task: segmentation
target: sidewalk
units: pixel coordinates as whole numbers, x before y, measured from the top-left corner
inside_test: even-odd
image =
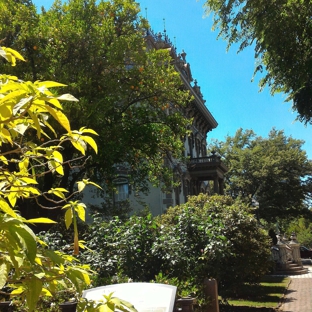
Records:
[[[308,265],[304,263],[304,267],[306,267],[309,269],[309,273],[301,275],[294,276],[290,276],[291,279],[290,284],[287,290],[283,301],[279,311],[288,312],[312,312],[312,268],[311,264]]]

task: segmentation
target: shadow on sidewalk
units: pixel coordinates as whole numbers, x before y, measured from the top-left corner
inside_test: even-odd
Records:
[[[249,307],[231,306],[222,306],[224,305],[220,306],[220,312],[277,312],[278,310],[279,309],[267,308],[255,308]]]

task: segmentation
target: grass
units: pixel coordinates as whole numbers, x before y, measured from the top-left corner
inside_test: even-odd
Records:
[[[280,276],[265,276],[260,283],[256,284],[246,284],[242,287],[240,287],[236,293],[228,296],[228,306],[223,304],[219,311],[229,312],[258,311],[268,311],[266,312],[276,311],[282,299],[289,284],[290,279],[286,277]]]

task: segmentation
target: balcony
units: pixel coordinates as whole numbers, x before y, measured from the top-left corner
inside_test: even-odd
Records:
[[[188,164],[188,170],[193,184],[198,186],[200,182],[205,181],[214,181],[214,193],[223,194],[224,176],[228,169],[223,163],[220,156],[219,156],[214,153],[210,156],[195,158],[191,158]],[[195,193],[199,192],[199,188],[197,186]]]
[[[202,157],[196,158],[191,158],[188,164],[188,169],[191,176],[191,177],[201,181],[214,180],[217,178],[222,179],[224,178],[224,174],[228,171],[228,169],[223,163],[221,160],[221,157],[213,153],[211,156]]]

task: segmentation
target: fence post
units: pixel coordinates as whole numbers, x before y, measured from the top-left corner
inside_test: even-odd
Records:
[[[205,292],[207,297],[209,297],[211,304],[210,302],[209,309],[206,311],[209,312],[219,312],[219,308],[218,293],[217,281],[214,279],[210,279],[206,278],[204,281],[204,286]]]

